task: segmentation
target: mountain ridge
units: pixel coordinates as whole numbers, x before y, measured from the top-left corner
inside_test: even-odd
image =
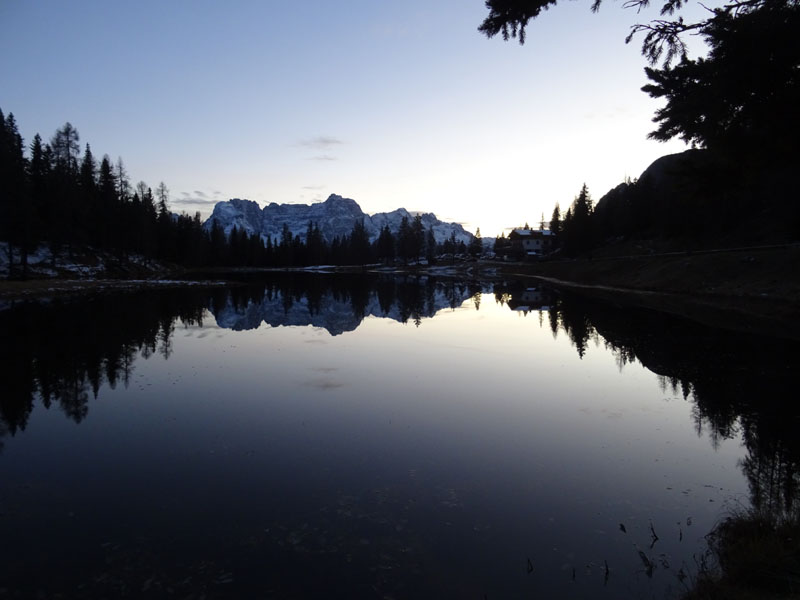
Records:
[[[362,219],[371,243],[376,240],[384,226],[388,226],[392,233],[396,234],[404,217],[411,222],[416,216],[402,207],[389,212],[381,212],[370,215],[364,212],[355,200],[332,193],[325,201],[311,204],[280,204],[272,202],[261,208],[255,201],[236,198],[216,203],[211,216],[204,222],[204,227],[209,231],[216,222],[228,236],[234,227],[245,231],[248,235],[257,234],[266,242],[269,237],[273,243],[280,242],[284,224],[288,226],[292,236],[298,236],[305,241],[309,223],[318,226],[324,239],[329,243],[336,237],[342,238],[351,232],[356,222]],[[444,242],[454,234],[457,242],[461,241],[468,244],[474,236],[457,223],[440,221],[433,213],[419,213],[425,230],[432,229],[436,242]]]

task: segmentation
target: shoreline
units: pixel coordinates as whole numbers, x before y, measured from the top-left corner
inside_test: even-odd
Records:
[[[9,280],[0,280],[0,301],[13,303],[18,301],[39,300],[56,297],[75,296],[97,293],[120,291],[134,291],[150,289],[160,289],[182,287],[214,287],[230,285],[229,281],[198,281],[170,279],[64,279],[52,278],[50,279]]]
[[[597,257],[535,263],[518,263],[502,270],[509,276],[531,277],[585,296],[627,307],[636,307],[674,314],[708,325],[747,333],[800,339],[800,246],[792,245],[763,249],[744,248],[720,252],[675,252],[652,256],[646,255]]]
[[[159,274],[162,278],[132,279],[48,279],[0,281],[0,300],[10,302],[102,292],[196,286],[210,287],[236,284],[226,280],[226,274],[287,272],[312,273],[363,272],[409,274],[491,280],[514,278],[534,279],[581,295],[621,306],[641,308],[674,314],[708,325],[754,334],[800,339],[800,247],[788,246],[755,252],[751,249],[738,249],[722,253],[676,253],[654,256],[599,257],[529,263],[512,263],[484,261],[445,265],[390,268],[362,267],[319,267],[299,269],[213,269],[179,270]],[[197,280],[184,279],[193,273],[199,275]]]

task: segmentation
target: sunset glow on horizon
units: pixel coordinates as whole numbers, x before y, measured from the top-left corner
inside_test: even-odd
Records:
[[[596,200],[627,177],[636,178],[657,157],[686,149],[680,141],[662,144],[646,139],[657,104],[638,89],[646,82],[637,40],[627,46],[623,41],[632,23],[650,18],[608,3],[595,15],[586,3],[564,3],[530,24],[526,45],[486,38],[476,30],[487,12],[482,1],[409,2],[396,5],[359,0],[347,3],[347,9],[328,3],[239,2],[232,4],[143,2],[134,4],[27,2],[13,0],[0,5],[1,110],[14,114],[27,147],[37,131],[46,142],[68,120],[80,131],[82,149],[89,142],[96,157],[123,158],[133,183],[143,180],[154,188],[163,180],[170,189],[171,209],[209,216],[215,202],[236,197],[265,203],[318,203],[333,193],[355,199],[368,214],[399,208],[429,212],[492,237],[509,228],[548,219],[557,201],[565,210],[585,182]]]

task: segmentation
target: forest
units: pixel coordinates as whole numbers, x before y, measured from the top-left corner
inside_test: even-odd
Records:
[[[28,274],[28,256],[45,245],[53,263],[59,257],[101,253],[112,258],[122,273],[126,264],[159,262],[189,267],[303,267],[313,265],[347,265],[411,263],[424,259],[431,263],[441,256],[468,255],[477,256],[482,249],[479,235],[469,246],[454,238],[437,242],[431,230],[425,229],[419,216],[403,220],[397,233],[385,226],[376,240],[371,241],[362,223],[356,223],[350,234],[326,242],[316,223],[309,223],[305,236],[294,235],[285,227],[279,240],[268,239],[234,228],[227,236],[219,226],[205,227],[199,214],[173,213],[169,207],[169,190],[163,181],[153,190],[144,180],[132,185],[122,158],[112,161],[107,154],[98,162],[87,142],[81,155],[80,135],[69,121],[46,144],[37,133],[27,149],[13,114],[4,115],[0,110],[0,240],[5,241],[10,278],[26,278]]]

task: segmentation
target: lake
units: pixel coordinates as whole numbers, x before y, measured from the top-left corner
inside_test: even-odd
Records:
[[[790,510],[797,488],[796,343],[712,329],[664,314],[590,301],[573,294],[512,280],[486,282],[415,276],[278,274],[231,287],[166,289],[17,303],[0,310],[2,395],[0,406],[0,597],[273,598],[675,598],[688,588],[704,559],[707,534],[727,513],[754,505],[776,510]]]

